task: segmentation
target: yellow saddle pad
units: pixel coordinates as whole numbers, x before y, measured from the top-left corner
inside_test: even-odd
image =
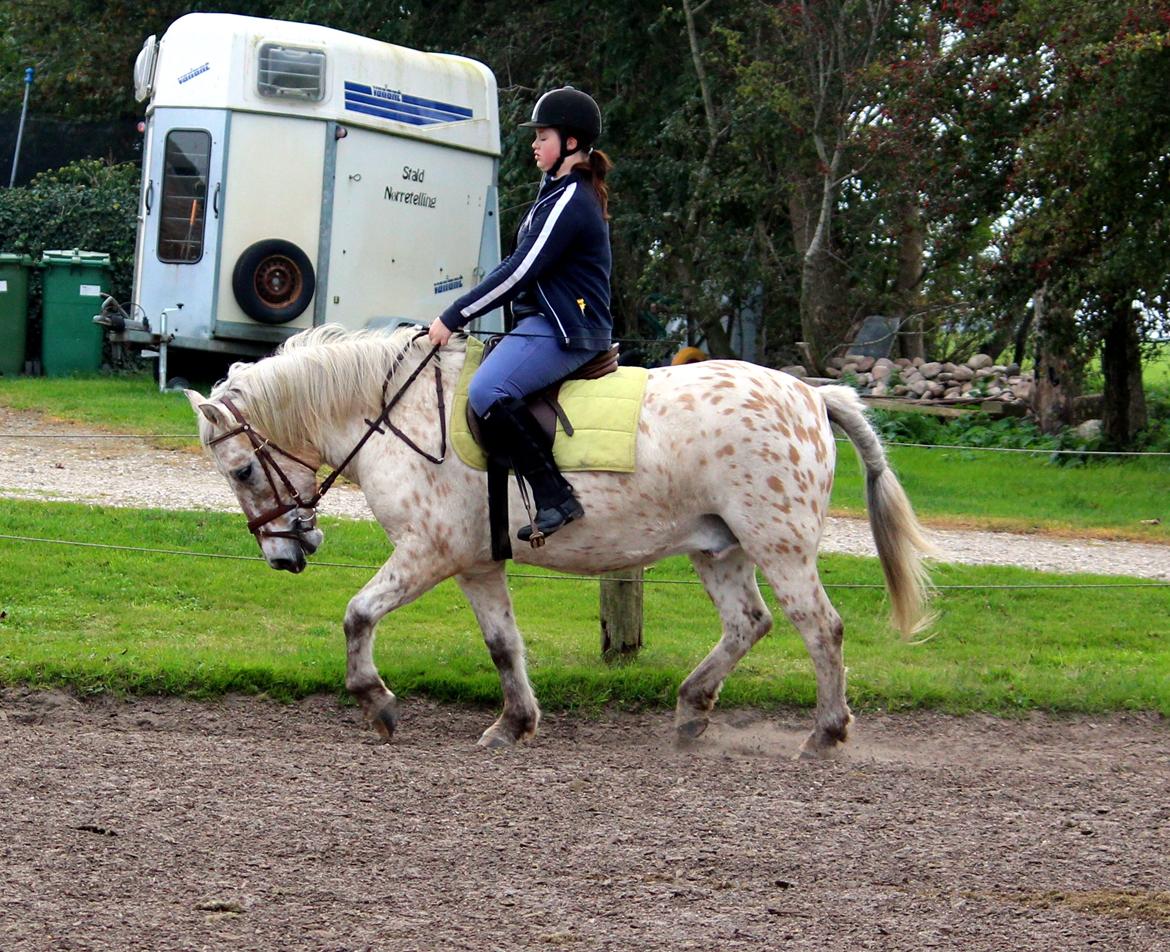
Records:
[[[645,368],[620,367],[617,371],[595,380],[571,380],[561,384],[558,399],[573,428],[573,436],[567,436],[559,420],[552,449],[561,471],[589,471],[633,472],[635,468],[635,449],[638,423],[647,376]],[[465,363],[459,379],[452,412],[451,442],[461,460],[474,468],[486,471],[486,456],[474,439],[467,424],[467,398],[470,379],[482,360],[484,347],[478,339],[468,336]]]

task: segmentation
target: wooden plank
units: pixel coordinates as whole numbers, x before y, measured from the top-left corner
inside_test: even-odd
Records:
[[[1010,401],[979,396],[968,396],[953,398],[912,398],[897,396],[877,396],[861,393],[860,397],[868,407],[884,409],[900,412],[916,412],[948,418],[955,418],[979,412],[998,418],[1007,416],[1020,417],[1026,416],[1030,408],[1029,402],[1020,400]],[[841,380],[835,378],[805,377],[801,380],[810,386],[841,385]]]
[[[893,397],[875,397],[862,394],[861,399],[868,407],[885,409],[902,412],[916,412],[948,418],[956,418],[977,412],[977,408],[968,406],[940,405],[932,401],[916,399],[912,400]]]
[[[990,398],[982,401],[980,408],[984,413],[996,417],[1010,416],[1015,417],[1024,417],[1028,411],[1028,405],[1022,401],[1006,401],[994,398]]]
[[[604,574],[601,579],[600,596],[601,655],[608,661],[632,656],[641,648],[643,640],[643,569],[641,566]]]

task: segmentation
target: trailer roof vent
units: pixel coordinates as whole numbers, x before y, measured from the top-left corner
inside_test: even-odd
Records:
[[[325,51],[291,47],[277,44],[265,44],[260,47],[259,61],[258,91],[262,96],[319,101],[323,99],[325,90]]]

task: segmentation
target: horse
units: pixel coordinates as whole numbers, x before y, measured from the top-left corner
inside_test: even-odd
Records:
[[[691,743],[705,731],[724,681],[745,654],[774,624],[756,581],[758,566],[787,618],[800,634],[814,663],[817,690],[813,729],[801,746],[802,757],[827,756],[846,740],[852,716],[846,700],[842,621],[818,578],[817,557],[837,461],[832,423],[850,439],[865,470],[867,511],[890,602],[891,623],[907,636],[928,624],[929,579],[922,558],[933,553],[857,394],[847,386],[810,386],[788,374],[742,361],[712,360],[649,370],[637,429],[635,472],[574,472],[572,480],[586,513],[538,548],[516,546],[513,560],[567,573],[599,574],[686,553],[720,616],[722,637],[678,688],[673,735],[681,743]],[[198,419],[201,443],[233,490],[270,568],[299,573],[324,539],[316,523],[316,505],[340,472],[358,485],[394,547],[392,555],[348,603],[343,625],[347,648],[346,684],[370,725],[389,742],[398,723],[397,701],[372,660],[375,629],[384,616],[453,576],[468,599],[502,684],[503,710],[477,741],[484,747],[506,746],[534,737],[540,718],[506,582],[506,563],[491,558],[485,473],[444,452],[453,391],[465,356],[467,338],[456,335],[446,346],[432,348],[418,328],[356,332],[325,324],[293,336],[262,361],[235,364],[207,397],[185,391]],[[511,486],[511,535],[523,522],[516,485]],[[319,486],[316,473],[326,464],[334,470]]]

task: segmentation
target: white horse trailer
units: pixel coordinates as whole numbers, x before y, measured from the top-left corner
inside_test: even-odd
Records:
[[[135,320],[113,320],[114,339],[241,355],[259,355],[306,327],[334,321],[350,328],[393,326],[410,320],[427,324],[456,296],[472,286],[500,260],[496,177],[500,152],[497,90],[493,73],[479,62],[452,55],[424,53],[326,28],[226,14],[196,13],[175,20],[160,39],[148,38],[134,66],[136,96],[147,104],[134,281]],[[479,329],[503,329],[499,311],[479,323]]]

